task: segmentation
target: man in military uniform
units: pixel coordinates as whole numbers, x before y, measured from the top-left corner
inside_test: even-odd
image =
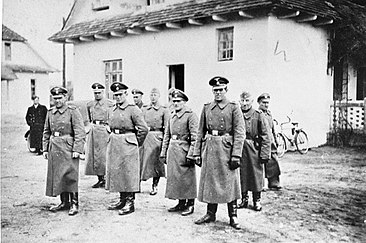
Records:
[[[83,150],[85,139],[85,133],[83,121],[80,111],[75,107],[66,104],[68,90],[62,87],[53,87],[51,91],[55,106],[49,110],[47,114],[43,136],[43,154],[48,163],[46,194],[48,196],[55,196],[60,195],[61,200],[61,204],[50,208],[51,211],[69,210],[69,215],[74,215],[78,213],[78,190],[79,168],[79,157]]]
[[[148,128],[142,114],[141,110],[134,104],[129,104],[126,98],[128,94],[127,91],[128,87],[120,82],[114,82],[110,87],[116,100],[116,104],[108,113],[108,122],[111,133],[109,139],[107,147],[107,155],[106,160],[107,166],[106,189],[112,192],[119,192],[120,198],[118,202],[109,206],[108,210],[119,210],[119,214],[123,215],[131,213],[135,210],[134,206],[135,192],[140,192],[140,170],[139,151],[138,146],[142,145],[148,132]]]
[[[230,221],[230,225],[236,229],[240,229],[237,219],[237,206],[236,202],[241,196],[240,188],[239,173],[240,159],[242,155],[243,144],[245,136],[245,132],[243,116],[237,103],[229,101],[226,97],[228,80],[222,77],[214,77],[208,83],[213,86],[212,90],[215,100],[204,105],[200,119],[198,133],[194,151],[195,158],[198,165],[202,163],[202,167],[199,186],[198,199],[200,201],[208,203],[206,215],[194,222],[197,224],[212,222],[216,220],[216,214],[218,203],[227,203]]]
[[[106,127],[108,118],[108,111],[113,105],[113,101],[108,99],[104,99],[104,95],[105,87],[101,84],[95,83],[90,87],[93,89],[94,97],[95,99],[87,103],[87,111],[88,123],[86,127],[87,133],[86,162],[85,175],[97,175],[99,181],[91,187],[96,188],[105,187],[105,178],[104,178],[106,171],[106,151],[109,134]]]
[[[141,90],[137,89],[134,89],[130,92],[132,93],[134,102],[136,106],[141,109],[143,105],[142,98],[143,94],[144,94]]]
[[[141,148],[141,180],[145,181],[153,177],[152,189],[150,195],[157,195],[157,188],[160,178],[161,177],[165,177],[165,168],[164,164],[159,161],[159,157],[161,150],[162,143],[164,130],[169,119],[169,110],[164,106],[160,105],[159,101],[160,93],[158,89],[152,88],[150,95],[150,99],[151,103],[142,107],[143,116],[149,128],[149,132]]]
[[[258,97],[257,101],[259,105],[259,110],[261,110],[267,120],[270,130],[270,134],[269,134],[271,141],[271,157],[268,163],[265,164],[265,177],[267,178],[268,182],[268,188],[271,190],[280,190],[281,188],[280,183],[280,179],[279,177],[281,173],[278,161],[277,152],[277,142],[275,130],[272,115],[269,109],[270,97],[271,96],[267,93],[263,93]]]
[[[262,208],[260,201],[264,183],[263,164],[267,163],[270,157],[270,142],[268,125],[264,116],[263,112],[255,110],[252,106],[253,102],[253,99],[250,93],[246,92],[242,92],[240,96],[240,103],[243,114],[245,124],[246,136],[244,143],[240,172],[242,199],[241,203],[239,204],[239,208],[248,208],[248,191],[252,191],[253,199],[253,209],[259,212]]]
[[[189,98],[181,90],[175,90],[172,94],[172,100],[175,110],[168,122],[167,127],[165,131],[162,149],[160,156],[162,161],[167,161],[167,180],[165,197],[167,198],[180,200],[175,207],[168,209],[169,212],[180,212],[184,216],[191,215],[194,211],[194,202],[197,195],[196,174],[193,152],[197,134],[198,124],[198,117],[192,110],[185,105]]]
[[[32,97],[33,102],[32,106],[28,108],[26,116],[26,121],[27,123],[30,127],[30,134],[28,139],[30,139],[30,147],[35,149],[35,151],[38,155],[42,155],[42,141],[45,119],[47,114],[47,110],[46,106],[40,104],[39,101],[39,97],[37,96],[33,96],[35,97]]]

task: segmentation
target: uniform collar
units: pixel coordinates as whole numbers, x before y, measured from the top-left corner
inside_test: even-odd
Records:
[[[55,105],[53,108],[52,113],[54,114],[58,111],[62,114],[65,112],[68,106],[65,104],[65,105],[58,109],[58,107],[57,109]]]
[[[215,101],[211,103],[210,108],[211,109],[212,109],[216,106],[217,106],[221,109],[223,109],[229,104],[229,100],[226,98],[224,98],[221,102],[217,102]]]
[[[95,106],[98,105],[98,104],[102,106],[103,104],[104,106],[105,100],[103,97],[101,100],[95,100]]]
[[[147,109],[155,108],[153,109],[158,110],[161,106],[159,102],[157,102],[154,106],[151,102],[148,108]]]
[[[187,113],[191,112],[191,110],[185,106],[178,112],[176,112],[174,111],[172,116],[175,117],[173,116],[178,116],[176,117],[180,118],[185,114],[183,113]]]
[[[249,119],[251,116],[252,118],[252,116],[255,111],[256,110],[252,107],[249,111],[245,113],[243,111],[243,115],[245,119]]]
[[[127,100],[125,102],[119,105],[120,104],[116,104],[114,109],[112,110],[116,110],[117,108],[122,109],[124,110],[129,104]]]

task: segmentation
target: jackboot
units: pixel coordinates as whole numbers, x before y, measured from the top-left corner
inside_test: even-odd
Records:
[[[160,179],[160,177],[153,177],[152,191],[151,189],[150,194],[151,195],[156,195],[158,191],[157,187]]]
[[[70,200],[71,204],[70,209],[68,213],[70,216],[76,215],[78,212],[78,192],[71,192],[70,194],[69,192],[70,198]]]
[[[214,222],[216,219],[216,215],[218,204],[208,203],[207,208],[207,212],[204,216],[199,219],[195,221],[195,224],[201,224],[205,223]]]
[[[248,192],[246,191],[244,192],[242,192],[242,197],[241,201],[238,206],[239,210],[241,208],[248,208],[248,198],[249,200]]]
[[[253,209],[256,211],[260,211],[262,210],[261,201],[260,203],[261,199],[261,192],[253,192]]]
[[[195,199],[188,199],[185,210],[181,213],[182,216],[186,216],[192,214],[194,211],[194,203]]]
[[[63,192],[60,194],[60,198],[61,202],[59,205],[50,207],[49,210],[53,212],[61,211],[64,210],[68,210],[70,207],[69,193],[67,192]]]
[[[168,212],[174,212],[183,211],[185,209],[186,205],[186,200],[184,199],[180,199],[177,205],[173,207],[168,209]]]
[[[124,215],[132,213],[135,211],[134,204],[134,192],[128,192],[126,197],[126,201],[125,205],[122,209],[118,211],[119,215]]]
[[[98,175],[98,182],[91,187],[94,188],[101,188],[105,187],[105,182],[104,175]]]
[[[126,200],[125,194],[124,192],[120,192],[120,197],[118,202],[114,203],[107,207],[109,208],[106,209],[111,210],[117,210],[121,209],[125,206]]]
[[[228,213],[230,220],[229,224],[235,229],[241,229],[241,228],[238,222],[237,215],[237,201],[235,200],[227,204],[228,209]]]

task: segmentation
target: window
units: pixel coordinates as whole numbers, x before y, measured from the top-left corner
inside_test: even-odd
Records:
[[[164,0],[147,0],[147,4],[148,6],[158,4],[163,3],[166,1]]]
[[[6,60],[10,61],[11,59],[11,43],[5,43],[5,60]]]
[[[106,94],[108,98],[112,98],[113,97],[111,92],[109,90],[110,85],[114,82],[122,82],[122,59],[117,59],[119,60],[112,60],[106,61],[104,62],[105,68],[105,80]]]
[[[100,11],[107,10],[109,9],[110,1],[111,0],[93,0],[92,5],[92,9],[95,11]]]
[[[31,79],[30,82],[31,94],[31,98],[32,100],[35,95],[36,97],[36,93],[35,90],[36,92],[35,79]]]
[[[218,30],[218,61],[222,61],[233,60],[233,27],[229,27],[231,28],[219,29]]]
[[[356,95],[356,100],[363,100],[366,96],[366,67],[360,67],[357,72],[357,78]]]

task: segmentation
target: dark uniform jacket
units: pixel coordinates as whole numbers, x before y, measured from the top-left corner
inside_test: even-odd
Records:
[[[87,102],[87,114],[88,118],[87,127],[86,156],[86,162],[85,175],[105,175],[106,157],[106,153],[107,143],[109,136],[107,129],[108,117],[108,111],[114,104],[113,100],[105,99],[98,100],[100,101],[94,100]]]
[[[185,107],[177,113],[173,112],[171,117],[165,130],[164,139],[160,157],[167,157],[167,180],[165,197],[172,199],[192,199],[197,197],[196,172],[194,165],[187,163],[187,158],[194,159],[193,154],[194,146],[196,141],[198,125],[198,117],[190,108]]]
[[[72,158],[72,153],[75,152],[82,153],[85,141],[85,132],[82,117],[78,109],[75,106],[65,105],[58,110],[55,106],[49,110],[47,114],[43,137],[43,151],[48,151],[48,168],[47,175],[46,196],[56,196],[64,192],[78,192],[79,160],[78,158]]]
[[[30,127],[30,147],[33,148],[38,149],[42,149],[42,141],[44,125],[47,113],[47,107],[40,104],[37,107],[37,108],[33,105],[27,109],[26,120],[27,123]]]
[[[242,113],[237,103],[229,101],[226,99],[219,103],[214,101],[204,105],[200,119],[198,133],[194,151],[194,156],[201,156],[202,160],[202,166],[199,186],[198,199],[203,202],[212,203],[227,203],[240,198],[241,196],[239,180],[239,170],[230,170],[228,163],[232,157],[236,157],[240,158],[242,155],[243,144],[245,136],[245,131]]]
[[[264,183],[263,166],[260,162],[260,158],[268,161],[270,158],[270,143],[271,145],[269,128],[263,113],[252,108],[247,112],[243,113],[245,124],[246,134],[246,138],[244,144],[243,150],[243,154],[241,164],[240,174],[241,178],[241,191],[251,191],[258,192],[262,191]]]
[[[108,111],[108,122],[111,132],[109,138],[106,152],[107,156],[106,160],[107,168],[106,188],[112,192],[138,192],[140,189],[140,166],[138,145],[142,145],[148,132],[148,128],[142,114],[141,110],[135,105],[129,104],[127,101],[120,105],[116,104]]]

